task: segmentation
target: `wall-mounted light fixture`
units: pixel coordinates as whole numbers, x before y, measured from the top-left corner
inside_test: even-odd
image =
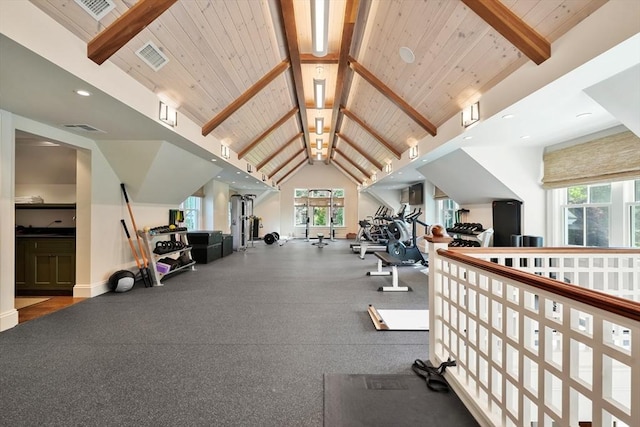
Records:
[[[312,34],[313,56],[322,57],[327,54],[328,47],[328,33],[329,11],[329,0],[311,0],[311,20]]]
[[[377,180],[377,173],[373,173],[370,178],[371,178],[372,183],[373,182],[376,182]]]
[[[272,181],[272,187],[276,187],[276,182],[274,181]]]
[[[387,163],[384,167],[384,172],[387,172],[385,173],[390,174],[392,171],[392,163]]]
[[[320,161],[322,160],[322,152],[320,151],[318,151],[316,155],[317,160]]]
[[[159,107],[159,120],[168,125],[174,128],[177,124],[177,111],[173,108],[161,101],[160,100]]]
[[[221,157],[223,157],[225,159],[229,159],[230,157],[230,150],[228,146],[224,145],[222,145],[221,148]]]
[[[318,150],[322,150],[323,146],[323,139],[319,139],[321,138],[317,139],[316,140],[316,149]]]
[[[409,148],[409,159],[413,159],[412,160],[418,157],[418,147],[419,146],[415,145]]]
[[[247,163],[247,167],[246,168],[248,173],[252,173],[253,171],[253,166],[249,163]]]
[[[314,89],[314,100],[316,109],[325,109],[325,87],[326,79],[313,79]]]
[[[262,174],[262,181],[265,182],[266,182],[266,175],[264,174]]]
[[[466,128],[470,126],[479,121],[479,101],[475,103],[468,106],[462,110],[461,116],[462,126]]]
[[[323,134],[324,122],[324,118],[322,117],[316,117],[315,120],[316,133],[317,135],[321,135]]]

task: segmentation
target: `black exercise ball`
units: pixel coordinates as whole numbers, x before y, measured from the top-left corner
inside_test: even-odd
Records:
[[[109,279],[108,283],[110,290],[118,293],[125,292],[131,290],[135,282],[135,275],[131,271],[125,270],[119,270],[112,274]]]

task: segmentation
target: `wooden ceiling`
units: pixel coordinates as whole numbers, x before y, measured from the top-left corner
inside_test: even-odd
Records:
[[[328,54],[323,57],[312,56],[311,0],[111,0],[116,7],[98,21],[73,0],[31,0],[34,4],[87,43],[87,56],[99,65],[108,60],[177,108],[178,112],[201,126],[203,135],[215,137],[273,181],[280,183],[292,176],[302,165],[316,162],[320,151],[322,162],[331,163],[355,182],[362,183],[424,138],[437,134],[437,128],[529,60],[541,64],[552,54],[550,44],[607,1],[598,0],[330,0]],[[157,71],[143,62],[135,52],[151,40],[169,61]],[[326,109],[314,109],[313,78],[326,79]],[[400,59],[400,47],[410,48],[415,58],[411,64]],[[325,126],[320,136],[316,134],[315,117],[323,117]],[[322,148],[317,150],[317,139],[322,139]]]

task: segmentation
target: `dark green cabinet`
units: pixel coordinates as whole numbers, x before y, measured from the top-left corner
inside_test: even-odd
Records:
[[[29,293],[40,291],[67,291],[71,292],[75,283],[75,238],[58,238],[19,238],[16,242],[16,289],[18,293],[22,291]]]

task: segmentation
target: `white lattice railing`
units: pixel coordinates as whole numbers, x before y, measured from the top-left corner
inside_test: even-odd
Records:
[[[640,285],[640,250],[576,250],[540,248],[475,248],[471,251],[447,250],[446,240],[429,239],[430,281],[430,359],[436,365],[450,357],[458,362],[456,367],[447,369],[447,379],[463,401],[482,425],[511,426],[640,426],[640,304],[626,297],[637,298]],[[555,277],[586,286],[581,287],[543,277]],[[498,264],[510,264],[518,269],[510,268]]]

